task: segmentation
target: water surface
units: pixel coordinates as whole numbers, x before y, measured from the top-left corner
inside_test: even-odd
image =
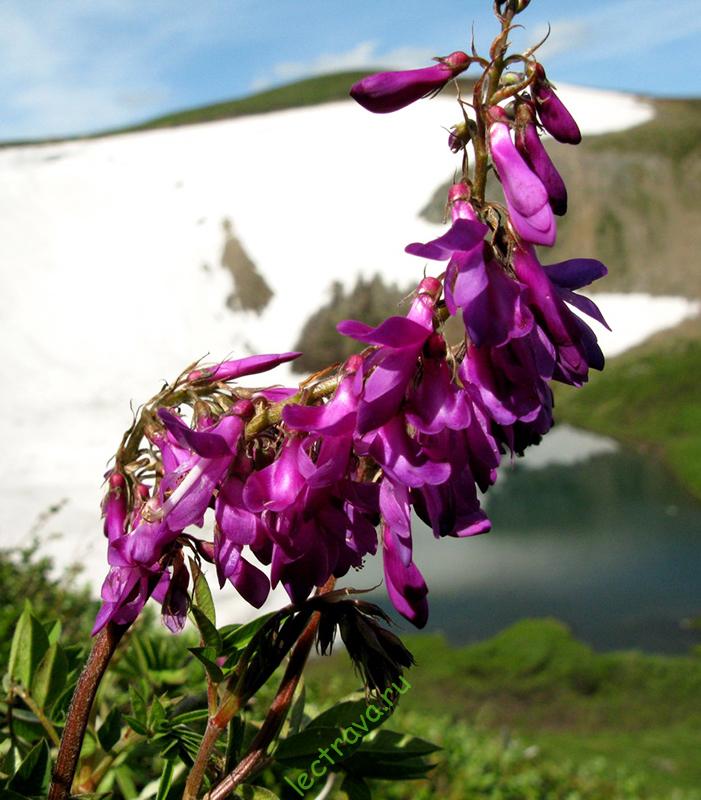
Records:
[[[415,521],[415,560],[429,584],[431,616],[427,630],[442,630],[453,643],[461,644],[487,637],[524,617],[555,616],[568,624],[576,636],[599,649],[639,648],[659,652],[684,652],[701,637],[683,626],[684,619],[701,614],[701,507],[656,460],[613,446],[609,439],[592,438],[589,456],[573,463],[572,448],[587,447],[587,440],[566,429],[559,437],[553,432],[547,451],[534,449],[533,466],[519,462],[506,470],[489,494],[487,509],[494,527],[490,533],[467,540],[445,539],[436,542],[427,528]],[[370,575],[365,570],[362,583],[367,586]],[[381,578],[374,564],[372,577]]]

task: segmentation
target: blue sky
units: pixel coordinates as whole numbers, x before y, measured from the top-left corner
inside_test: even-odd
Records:
[[[311,74],[341,69],[380,66],[422,66],[432,56],[467,48],[472,22],[482,50],[495,30],[490,0],[251,0],[1,0],[0,7],[0,140],[87,132],[140,120],[171,110],[234,97]],[[576,2],[534,0],[519,19],[527,28],[513,39],[528,44],[539,38],[549,22],[554,30],[542,54],[551,79],[605,88],[622,89],[657,95],[701,95],[701,76],[695,59],[701,27],[698,0],[623,0]]]

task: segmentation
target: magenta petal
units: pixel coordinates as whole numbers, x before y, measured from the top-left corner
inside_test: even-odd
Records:
[[[439,90],[451,79],[469,67],[471,60],[464,52],[456,51],[433,66],[414,70],[383,72],[368,76],[357,82],[351,87],[350,94],[361,106],[374,113],[387,113],[396,111],[420,99],[430,93]]]
[[[399,557],[398,546],[391,533],[385,529],[383,537],[383,562],[387,591],[391,601],[399,613],[416,626],[420,628],[424,627],[428,619],[428,604],[427,599],[428,589],[424,580],[417,567],[412,563],[408,566],[404,565]]]
[[[524,242],[551,247],[555,244],[557,233],[555,220],[550,206],[546,204],[543,208],[542,212],[538,221],[538,227],[534,225],[531,218],[527,218],[519,214],[515,209],[511,208],[509,210],[511,221],[516,232]],[[543,228],[543,223],[547,223],[547,227]]]
[[[270,589],[270,583],[267,576],[259,569],[244,559],[240,557],[235,572],[229,578],[231,582],[247,603],[259,609],[265,602],[268,596]]]
[[[565,261],[550,265],[543,265],[543,268],[550,279],[556,286],[572,290],[580,289],[607,275],[608,271],[605,265],[596,259],[579,258]]]
[[[299,430],[324,434],[328,436],[341,436],[350,434],[354,430],[356,413],[363,384],[362,372],[360,369],[352,375],[344,377],[334,395],[325,405],[313,406],[287,405],[283,411],[283,419],[289,427]]]
[[[123,475],[114,470],[109,476],[108,483],[108,492],[103,502],[104,532],[110,542],[124,535],[127,515],[127,490],[126,481]]]
[[[255,541],[258,528],[258,518],[246,508],[243,499],[243,492],[244,484],[238,477],[232,476],[221,485],[215,505],[215,515],[217,523],[222,532],[227,539],[239,546],[251,544]]]
[[[406,414],[407,420],[418,431],[425,434],[435,434],[445,429],[462,430],[470,424],[471,414],[464,392],[453,383],[451,371],[444,359],[425,358],[422,379],[410,397],[408,410]]]
[[[197,380],[226,381],[249,375],[256,374],[272,369],[277,366],[300,357],[301,352],[286,352],[288,353],[257,355],[235,360],[221,362],[216,366],[199,369],[194,371],[188,376],[191,381]]]
[[[544,128],[557,140],[563,143],[578,145],[581,141],[581,133],[575,120],[546,80],[536,80],[533,89],[537,112]]]
[[[597,321],[609,330],[612,330],[606,321],[597,305],[590,299],[585,296],[577,294],[567,289],[556,287],[557,294],[567,303],[575,307],[579,310]]]
[[[480,222],[462,218],[457,218],[450,228],[443,236],[424,244],[420,243],[409,244],[405,249],[407,253],[432,260],[440,261],[449,259],[454,252],[470,250],[483,240],[490,228]]]
[[[403,348],[423,341],[427,335],[426,328],[420,324],[406,317],[394,316],[384,321],[376,328],[372,328],[364,323],[352,320],[343,321],[337,325],[337,330],[341,334],[365,343],[393,348]]]
[[[212,458],[220,457],[231,453],[231,449],[228,443],[220,436],[215,433],[196,431],[188,427],[177,415],[165,408],[159,408],[158,415],[168,431],[181,446],[189,449],[201,456]]]
[[[409,566],[412,558],[411,520],[408,488],[385,477],[380,486],[380,493],[379,497],[381,514],[386,527],[390,531],[397,546],[397,552],[399,559],[404,566]]]
[[[489,134],[492,157],[508,203],[521,215],[528,218],[535,214],[548,203],[548,195],[540,179],[529,167],[521,156],[511,138],[508,124],[501,122],[491,124]]]
[[[439,484],[447,480],[450,474],[450,467],[448,463],[430,461],[422,454],[419,446],[407,433],[403,420],[395,417],[388,421],[375,435],[368,452],[393,480],[411,487],[419,487],[425,484]]]
[[[519,150],[543,184],[547,192],[554,214],[563,215],[567,212],[567,189],[561,176],[549,156],[538,134],[535,124],[528,123],[521,134],[517,135],[516,144]]]
[[[180,495],[177,487],[163,508],[167,511],[166,518],[167,524],[171,531],[181,531],[191,525],[201,525],[203,521],[203,516],[209,505],[217,485],[226,472],[231,462],[232,456],[207,460],[200,459],[197,463],[183,480],[182,485],[187,484],[187,490]]]
[[[279,402],[287,399],[293,396],[299,392],[299,388],[280,387],[270,387],[262,389],[255,394],[255,397],[262,397],[271,402]]]
[[[304,486],[304,479],[299,470],[298,463],[298,456],[301,443],[300,439],[295,438],[288,441],[275,461],[263,470],[253,473],[247,480],[243,494],[243,498],[249,510],[258,513],[266,510],[278,512],[288,508],[295,500]]]

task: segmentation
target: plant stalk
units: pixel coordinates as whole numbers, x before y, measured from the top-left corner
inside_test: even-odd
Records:
[[[222,800],[232,792],[246,779],[254,775],[269,763],[270,759],[266,752],[280,731],[292,704],[295,692],[300,680],[316,636],[321,616],[319,612],[314,612],[309,622],[297,641],[291,653],[288,664],[275,697],[272,702],[262,726],[251,744],[248,752],[231,773],[224,778],[220,783],[205,796],[204,800]],[[331,577],[319,591],[320,595],[332,590],[335,584],[335,578]]]
[[[95,639],[90,654],[76,685],[68,712],[53,772],[51,785],[47,800],[67,800],[70,796],[73,781],[89,717],[97,690],[114,653],[129,625],[120,625],[110,622]]]

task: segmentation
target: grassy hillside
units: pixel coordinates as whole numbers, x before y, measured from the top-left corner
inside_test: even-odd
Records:
[[[451,757],[453,732],[472,737],[500,733],[503,744],[516,737],[531,743],[532,758],[541,757],[563,765],[598,759],[604,775],[614,778],[620,770],[631,770],[642,777],[642,786],[631,797],[666,796],[673,789],[697,789],[701,784],[701,763],[697,757],[701,719],[701,657],[675,658],[627,653],[597,654],[573,638],[565,626],[554,620],[524,620],[483,643],[453,649],[439,636],[420,636],[406,640],[418,663],[408,676],[412,685],[394,719],[392,727],[419,735],[433,735],[446,745],[446,759]],[[313,690],[330,695],[354,686],[339,659],[316,661],[308,681]],[[460,768],[468,775],[470,752],[460,751],[461,763],[451,764],[451,776],[439,768],[434,778],[434,796],[409,785],[399,797],[453,797]],[[514,797],[537,797],[526,793]]]
[[[680,479],[697,497],[701,496],[701,321],[693,320],[671,335],[659,335],[646,344],[611,361],[603,373],[593,375],[590,384],[580,391],[574,391],[562,386],[556,394],[556,408],[558,419],[623,440],[662,457]]]

